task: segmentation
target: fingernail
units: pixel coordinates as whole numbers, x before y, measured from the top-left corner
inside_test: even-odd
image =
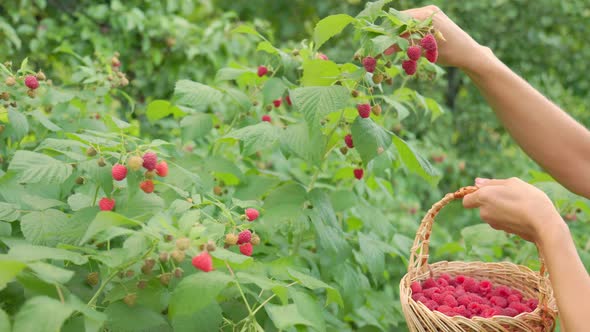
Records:
[[[483,184],[489,180],[490,179],[484,178],[476,178],[475,180],[475,184],[478,185],[478,186]]]

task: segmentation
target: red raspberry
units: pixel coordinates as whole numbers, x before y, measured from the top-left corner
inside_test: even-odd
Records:
[[[462,285],[464,282],[466,278],[466,277],[462,275],[458,275],[455,279],[457,283],[457,284]]]
[[[488,280],[484,280],[479,282],[479,289],[482,294],[486,294],[490,292],[493,286],[492,283]]]
[[[425,303],[430,300],[425,296],[421,294],[415,294],[420,296],[417,297],[417,302],[420,302]]]
[[[98,202],[100,210],[105,211],[110,211],[114,209],[115,205],[115,201],[112,199],[104,197]]]
[[[430,278],[429,278],[425,280],[422,285],[423,289],[434,288],[432,287],[437,287],[437,285],[434,279]]]
[[[439,306],[436,302],[432,300],[429,300],[425,303],[424,304],[425,306],[432,311],[437,309]]]
[[[292,106],[292,102],[289,95],[287,95],[285,99],[288,105],[291,106]]]
[[[497,287],[492,291],[492,295],[507,298],[511,293],[510,288],[507,287],[502,285]]]
[[[280,107],[282,102],[282,98],[281,97],[273,101],[273,104],[275,107],[276,108]]]
[[[471,302],[479,303],[482,304],[487,302],[487,299],[485,299],[476,294],[468,294],[469,300]]]
[[[510,303],[516,302],[520,303],[521,299],[516,295],[513,294],[507,297],[507,301]]]
[[[436,50],[427,50],[425,53],[425,57],[429,62],[434,63],[437,61],[438,57],[438,51]]]
[[[124,180],[127,174],[127,168],[124,166],[120,164],[115,164],[112,168],[112,177],[117,181],[119,181]]]
[[[518,315],[519,314],[518,311],[512,308],[504,308],[501,314],[505,316],[514,317]]]
[[[470,318],[470,317],[472,314],[467,310],[466,306],[462,305],[460,305],[460,306],[452,308],[452,309],[455,314]]]
[[[525,312],[529,312],[531,311],[529,307],[526,305],[522,303],[518,302],[511,302],[508,307],[514,309],[518,312],[518,314]]]
[[[495,308],[489,308],[482,311],[481,316],[485,318],[488,318],[501,314],[501,311],[500,311]]]
[[[466,293],[463,287],[459,285],[455,288],[454,295],[457,299],[458,298],[461,296],[466,295]]]
[[[447,280],[443,278],[441,278],[439,277],[436,281],[436,282],[438,286],[443,288],[448,286],[449,284]]]
[[[418,301],[420,298],[424,297],[424,295],[420,293],[413,293],[412,296],[411,296],[414,301]]]
[[[437,293],[441,293],[441,291],[438,287],[434,287],[426,289],[425,290],[423,285],[423,293],[426,297],[431,298],[432,298],[433,295]]]
[[[536,299],[530,299],[526,301],[526,305],[532,310],[535,310],[537,308],[538,304],[538,300]]]
[[[434,293],[433,295],[432,293],[432,298],[430,298],[436,302],[438,303],[436,304],[442,305],[444,301],[444,295],[440,293]]]
[[[453,308],[447,305],[440,305],[437,309],[436,307],[436,311],[438,311],[446,315],[450,316],[454,314],[453,309]]]
[[[257,71],[257,75],[260,77],[265,76],[268,72],[268,68],[266,66],[262,66],[262,65],[258,67]]]
[[[201,270],[205,272],[209,272],[213,270],[213,268],[212,259],[210,255],[207,251],[203,251],[202,253],[192,258],[192,265],[196,268]]]
[[[140,189],[142,190],[146,193],[148,193],[148,194],[153,192],[155,187],[153,181],[151,180],[145,180],[140,183]]]
[[[269,122],[270,124],[271,120],[271,117],[268,115],[263,115],[262,117],[262,121],[265,122]]]
[[[156,154],[152,152],[148,152],[143,155],[143,167],[148,170],[151,171],[155,169],[157,165],[157,156]]]
[[[354,177],[358,180],[360,180],[362,179],[364,174],[364,170],[361,168],[357,168],[353,170]]]
[[[418,282],[413,282],[410,286],[411,289],[413,294],[420,293],[422,292],[422,287],[420,283]]]
[[[351,134],[347,134],[344,139],[345,143],[348,148],[354,148],[354,146],[352,136]]]
[[[156,172],[158,176],[162,177],[166,177],[168,173],[168,166],[166,162],[164,161],[160,161],[156,166]]]
[[[441,274],[439,278],[440,278],[447,280],[450,284],[450,282],[452,279],[450,275],[446,274]]]
[[[458,305],[458,301],[451,295],[446,295],[443,300],[444,304],[445,304],[451,307],[455,307]]]
[[[420,45],[427,51],[432,50],[430,51],[437,50],[437,43],[435,38],[434,35],[430,34],[428,34],[420,41]]]
[[[457,296],[457,301],[459,305],[466,305],[464,306],[470,305],[468,304],[472,302],[471,301],[469,295],[465,294],[466,295],[462,295],[458,297]]]
[[[256,209],[252,208],[248,208],[245,210],[245,214],[248,220],[249,221],[251,222],[255,220],[259,217],[259,211]]]
[[[490,303],[496,306],[498,306],[502,308],[505,308],[508,304],[508,300],[507,302],[506,298],[498,296],[492,296],[490,300]]]
[[[463,284],[464,289],[468,292],[475,293],[479,292],[479,287],[478,283],[475,279],[471,278],[467,277],[469,278],[466,278]]]
[[[362,63],[366,71],[372,73],[375,71],[376,65],[377,62],[375,58],[368,56],[370,57],[365,57],[362,61]]]
[[[414,45],[416,46],[410,46],[407,51],[407,55],[410,60],[412,60],[417,61],[421,56],[422,50],[420,46]]]
[[[467,307],[468,310],[472,312],[472,313],[476,315],[481,313],[482,311],[482,304],[480,304],[475,302],[471,302]]]
[[[34,75],[27,75],[25,79],[25,84],[29,89],[34,90],[38,88],[39,87],[39,83],[37,79]]]
[[[371,108],[370,104],[357,104],[357,108],[359,116],[363,118],[367,118],[369,117],[371,112]]]
[[[513,295],[518,297],[520,302],[521,299],[522,301],[523,296],[521,292],[519,290],[515,289],[511,289],[510,291],[510,295]]]
[[[402,62],[402,67],[408,76],[409,75],[413,75],[416,73],[417,67],[417,62],[413,60],[406,60]]]
[[[329,60],[329,58],[327,57],[328,56],[322,53],[318,53],[316,57],[319,59],[324,60]]]
[[[242,244],[249,243],[251,239],[251,232],[248,230],[243,230],[245,231],[240,232],[238,236],[238,240],[237,244],[241,245]]]
[[[253,247],[251,243],[246,243],[241,245],[240,245],[239,249],[242,254],[247,256],[251,256],[253,251]]]

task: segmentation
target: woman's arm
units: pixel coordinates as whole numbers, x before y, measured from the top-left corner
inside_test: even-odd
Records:
[[[576,332],[588,330],[587,316],[590,312],[590,278],[577,252],[568,228],[553,205],[551,201],[542,191],[531,185],[516,178],[505,180],[486,180],[478,179],[476,183],[480,189],[474,193],[466,196],[463,201],[464,206],[468,208],[480,208],[480,217],[494,228],[516,234],[536,244],[545,260],[559,310],[563,330]]]
[[[480,45],[475,41],[434,5],[422,8],[412,9],[405,12],[418,19],[424,19],[434,14],[433,20],[435,28],[439,29],[446,40],[439,40],[439,59],[444,64],[458,67],[465,71],[479,89],[509,132],[526,153],[545,169],[558,181],[570,190],[590,199],[590,132],[512,71],[495,57],[491,50]]]

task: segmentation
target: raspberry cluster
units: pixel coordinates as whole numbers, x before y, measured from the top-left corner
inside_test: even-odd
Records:
[[[416,73],[418,65],[417,61],[419,60],[423,53],[425,58],[431,63],[435,63],[438,58],[438,47],[436,39],[433,34],[428,34],[420,40],[419,45],[413,45],[408,48],[406,52],[408,59],[402,62],[402,67],[407,75],[413,75]]]
[[[253,246],[260,245],[260,237],[256,234],[251,233],[251,231],[246,229],[242,231],[237,235],[232,233],[226,234],[225,242],[226,248],[234,245],[238,245],[240,253],[247,256],[251,256],[253,252]]]
[[[458,274],[454,279],[445,273],[437,278],[430,278],[421,282],[412,282],[411,287],[413,300],[422,303],[431,310],[438,311],[448,316],[463,316],[469,318],[476,316],[487,318],[499,315],[513,317],[525,312],[531,312],[537,308],[538,299],[525,299],[521,292],[504,285],[494,286],[490,280],[478,280]]]

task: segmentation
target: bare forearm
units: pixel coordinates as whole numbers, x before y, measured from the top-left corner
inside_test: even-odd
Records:
[[[590,167],[590,132],[513,72],[494,56],[489,49],[481,48],[476,56],[480,59],[470,68],[466,68],[467,73],[478,87],[504,125],[525,152],[561,183],[569,189],[583,196],[590,197],[590,175],[587,171]]]
[[[578,255],[569,231],[567,227],[559,216],[555,216],[555,222],[549,223],[554,225],[551,229],[547,228],[539,242],[539,246],[547,266],[558,307],[563,330],[576,332],[577,331],[586,331],[588,327],[586,318],[590,312],[590,278]]]

